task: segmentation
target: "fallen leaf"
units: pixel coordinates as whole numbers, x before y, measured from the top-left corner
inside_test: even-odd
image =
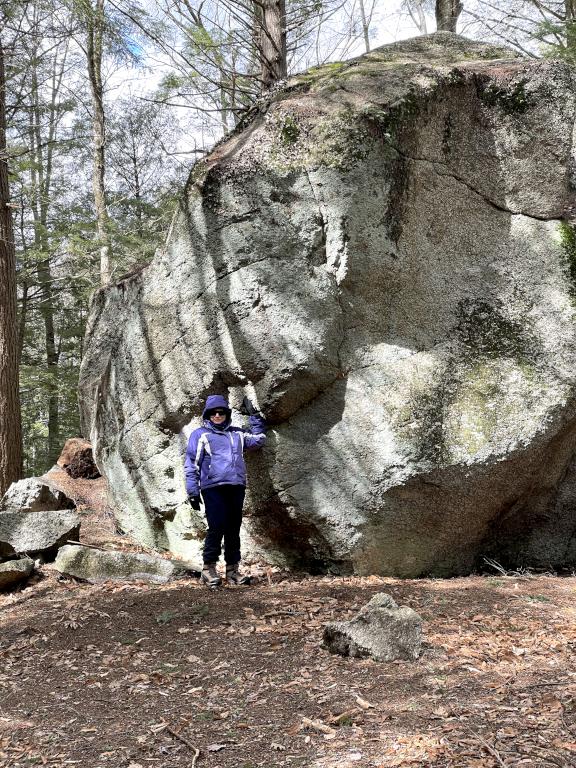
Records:
[[[332,728],[319,720],[314,721],[306,717],[302,717],[302,724],[306,727],[312,728],[323,733],[327,735],[335,735],[336,733],[335,729]]]
[[[207,751],[212,752],[217,752],[225,748],[226,745],[222,744],[212,744],[207,746]]]

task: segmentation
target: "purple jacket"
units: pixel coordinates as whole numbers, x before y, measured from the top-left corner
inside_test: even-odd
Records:
[[[246,468],[243,456],[244,447],[249,450],[263,447],[265,440],[265,421],[261,416],[255,414],[249,417],[249,427],[247,431],[230,425],[231,411],[225,397],[218,395],[214,395],[207,398],[203,414],[203,426],[193,431],[189,438],[185,460],[186,491],[189,496],[197,496],[202,489],[225,484],[246,485]],[[225,408],[228,413],[226,421],[221,427],[217,427],[206,418],[206,412],[216,408]]]

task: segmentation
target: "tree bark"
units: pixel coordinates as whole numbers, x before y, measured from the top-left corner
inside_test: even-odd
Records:
[[[60,451],[59,385],[58,378],[59,355],[56,343],[55,317],[48,219],[51,195],[53,148],[56,135],[57,113],[57,103],[61,79],[58,75],[58,64],[55,59],[52,75],[52,84],[50,105],[48,110],[49,120],[48,142],[43,141],[41,126],[45,107],[41,102],[36,63],[32,65],[30,94],[31,100],[29,134],[29,143],[35,162],[35,167],[31,169],[31,184],[33,195],[32,210],[34,221],[34,241],[37,252],[45,254],[45,258],[39,260],[36,269],[40,291],[40,313],[44,322],[47,381],[46,391],[48,402],[48,441],[46,463],[50,466],[56,462]],[[61,66],[65,66],[65,59]]]
[[[6,141],[6,112],[5,107],[6,85],[2,42],[0,38],[0,495],[4,494],[9,485],[21,477],[22,469],[22,445],[18,372],[17,301],[15,248],[12,217],[9,195],[8,163]]]
[[[92,183],[96,214],[97,238],[100,245],[100,277],[102,286],[109,284],[111,279],[111,250],[108,229],[108,216],[106,204],[105,181],[105,152],[106,132],[102,78],[102,61],[104,26],[104,0],[96,0],[94,6],[89,9],[87,20],[87,64],[91,91],[93,147],[93,166]]]
[[[576,54],[576,0],[565,0],[565,16],[566,38],[566,46],[568,50],[573,52],[573,55]]]
[[[437,25],[437,31],[443,31],[456,32],[458,18],[463,9],[463,4],[458,0],[436,0],[435,12]]]
[[[365,11],[364,0],[359,0],[359,7],[360,11],[362,28],[363,32],[363,36],[366,52],[370,52],[369,31],[369,25],[367,20]]]
[[[287,78],[286,14],[285,0],[259,0],[254,2],[257,44],[260,60],[262,90],[268,90],[275,82]]]

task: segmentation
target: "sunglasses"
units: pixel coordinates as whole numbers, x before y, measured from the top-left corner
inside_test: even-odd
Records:
[[[211,411],[209,415],[209,416],[216,415],[226,416],[227,415],[227,411],[223,409],[216,409],[212,411]]]

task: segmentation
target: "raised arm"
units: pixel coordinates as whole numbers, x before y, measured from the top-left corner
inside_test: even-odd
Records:
[[[266,438],[266,422],[262,414],[258,412],[249,399],[246,396],[243,401],[243,409],[249,416],[249,421],[248,428],[244,430],[245,434],[244,441],[245,448],[248,450],[255,450],[260,448],[265,444]]]

